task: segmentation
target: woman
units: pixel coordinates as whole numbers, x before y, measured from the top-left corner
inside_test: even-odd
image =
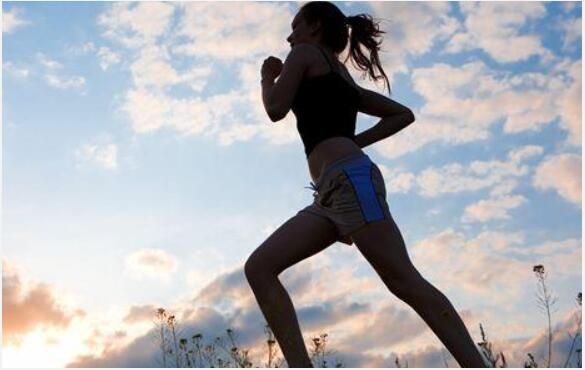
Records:
[[[351,58],[374,79],[383,78],[374,74],[374,65],[390,87],[378,58],[379,42],[374,38],[383,33],[367,14],[347,17],[331,2],[307,2],[295,16],[291,25],[293,31],[287,39],[292,48],[284,63],[272,56],[265,60],[261,70],[263,102],[268,115],[273,122],[280,120],[292,109],[297,119],[297,126],[303,142],[315,193],[313,202],[283,224],[251,254],[245,265],[246,276],[261,309],[278,342],[289,367],[312,367],[291,299],[278,278],[279,274],[289,267],[323,250],[336,241],[355,245],[373,267],[389,290],[412,307],[430,327],[462,367],[487,367],[459,315],[445,296],[421,276],[410,261],[402,236],[389,211],[382,173],[362,149],[399,131],[414,121],[414,115],[410,109],[378,93],[362,88],[354,82],[344,65],[337,58],[349,41]],[[382,118],[376,125],[358,135],[354,135],[357,111]],[[370,51],[369,59],[361,52],[360,44]],[[352,31],[349,37],[348,25]]]

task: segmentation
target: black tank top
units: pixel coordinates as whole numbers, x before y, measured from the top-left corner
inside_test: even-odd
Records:
[[[336,72],[324,51],[318,47],[327,61],[331,70],[327,73],[302,80],[294,99],[291,108],[297,119],[297,129],[303,142],[307,158],[316,145],[325,139],[338,136],[347,137],[354,140],[355,136],[355,130],[359,99],[359,92],[352,84]]]

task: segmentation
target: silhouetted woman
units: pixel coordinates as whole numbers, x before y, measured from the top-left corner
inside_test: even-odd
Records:
[[[297,125],[304,147],[312,182],[314,201],[283,224],[251,254],[245,265],[245,274],[261,309],[278,342],[289,367],[312,367],[291,299],[278,278],[280,273],[291,266],[323,250],[337,241],[350,245],[354,244],[372,266],[390,291],[413,308],[430,327],[462,367],[486,367],[479,352],[460,317],[448,299],[419,273],[410,261],[402,236],[388,209],[384,179],[377,165],[361,149],[393,135],[416,120],[410,109],[378,93],[363,88],[356,84],[338,57],[349,41],[349,54],[358,67],[375,79],[384,78],[389,90],[389,82],[380,64],[378,53],[380,42],[375,39],[383,33],[368,14],[346,17],[334,4],[327,2],[310,2],[303,5],[292,21],[292,32],[287,40],[292,48],[284,63],[272,56],[265,60],[261,68],[263,104],[271,121],[278,122],[292,109],[297,119]],[[354,135],[357,111],[382,118],[374,127]],[[361,46],[369,51],[369,58],[364,55]],[[374,75],[375,66],[382,76]]]

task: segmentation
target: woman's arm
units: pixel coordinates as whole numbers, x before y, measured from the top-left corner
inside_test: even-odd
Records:
[[[360,94],[358,111],[374,116],[381,117],[380,121],[370,129],[366,130],[355,136],[355,142],[362,148],[393,135],[409,125],[415,121],[414,113],[407,107],[379,93],[363,88],[356,84]]]
[[[293,101],[309,63],[310,53],[315,51],[308,45],[301,44],[293,46],[280,70],[274,73],[274,66],[278,64],[278,59],[274,57],[268,58],[265,62],[266,66],[263,66],[262,93],[264,107],[268,115],[273,122],[279,121],[285,117],[291,108]],[[274,80],[278,75],[278,79],[275,83]]]
[[[355,136],[354,141],[361,148],[363,148],[393,135],[414,122],[414,115],[410,112],[406,112],[382,118],[377,124]]]

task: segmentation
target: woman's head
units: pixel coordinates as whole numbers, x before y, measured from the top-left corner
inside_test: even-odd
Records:
[[[324,1],[311,1],[303,5],[293,20],[293,31],[287,39],[292,45],[305,42],[310,43],[318,43],[338,54],[345,50],[349,40],[349,51],[348,56],[344,62],[350,57],[360,70],[368,73],[376,81],[381,78],[385,80],[390,93],[390,85],[388,79],[381,66],[378,55],[380,48],[381,41],[375,40],[385,31],[380,31],[378,24],[374,22],[371,16],[363,14],[347,17],[332,3]],[[366,57],[362,51],[361,45],[368,49],[370,56]],[[381,74],[376,76],[374,70],[375,65]],[[348,27],[352,29],[350,34]]]

